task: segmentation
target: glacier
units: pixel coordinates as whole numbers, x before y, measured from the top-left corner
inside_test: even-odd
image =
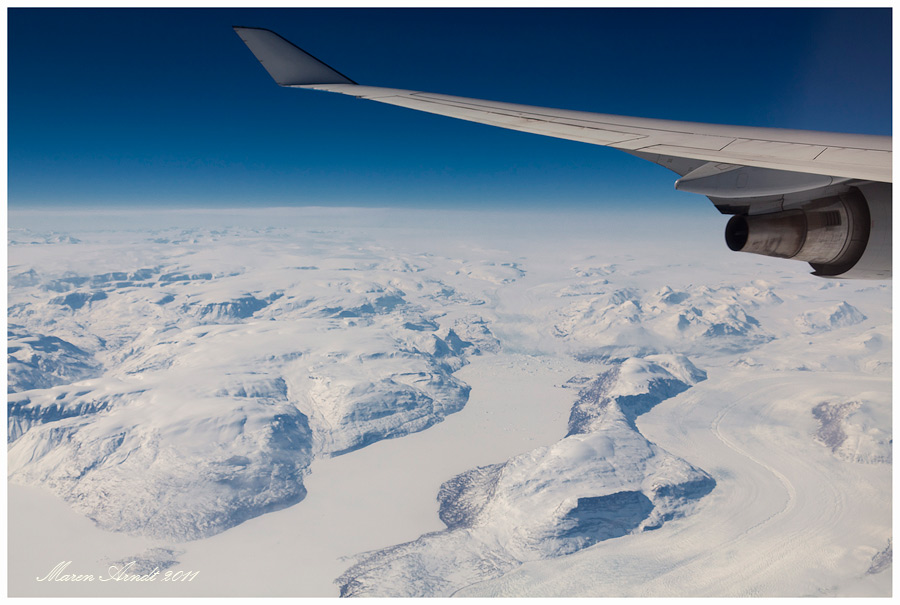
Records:
[[[460,588],[502,575],[524,561],[563,556],[612,538],[659,528],[664,522],[685,514],[714,487],[715,481],[706,473],[647,441],[634,427],[634,418],[707,376],[684,357],[652,356],[642,359],[627,359],[582,387],[570,418],[568,434],[555,444],[528,452],[501,464],[473,469],[442,484],[438,497],[440,516],[448,530],[427,534],[410,543],[367,554],[338,579],[342,596],[450,597]]]
[[[726,596],[883,595],[890,592],[891,334],[890,284],[819,281],[764,258],[736,262],[690,237],[677,254],[653,232],[625,240],[614,216],[309,208],[209,213],[187,211],[62,214],[22,211],[10,215],[8,282],[8,477],[13,503],[35,490],[53,495],[95,528],[80,540],[59,542],[101,565],[134,560],[145,567],[191,565],[203,573],[168,596],[230,594],[249,596]],[[26,582],[46,565],[38,551],[11,562],[11,595],[52,594]],[[11,503],[12,544],[28,538],[29,512]],[[57,596],[100,596],[85,586]],[[129,588],[123,596],[158,596],[163,593]],[[685,218],[682,232],[703,227]],[[263,578],[279,569],[276,584]]]

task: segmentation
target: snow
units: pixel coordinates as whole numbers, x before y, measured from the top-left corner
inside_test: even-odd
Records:
[[[806,275],[802,264],[720,253],[714,215],[655,218],[589,213],[535,214],[341,209],[276,209],[218,212],[11,213],[9,260],[9,453],[11,552],[30,552],[9,561],[11,595],[450,596],[865,596],[890,594],[891,326],[890,283],[826,281]],[[136,560],[136,569],[201,570],[190,583],[119,586],[35,582],[64,559],[79,573]]]
[[[528,563],[497,580],[462,590],[459,596],[492,595],[652,596],[679,595],[704,596],[884,596],[890,593],[890,574],[867,574],[878,552],[888,546],[891,509],[886,465],[836,464],[832,452],[810,437],[816,425],[803,392],[811,387],[779,373],[752,373],[754,391],[737,396],[736,385],[744,385],[750,377],[743,371],[718,380],[715,376],[691,389],[671,407],[658,406],[639,421],[639,428],[649,438],[707,470],[718,482],[701,510],[654,531],[607,543],[603,547],[535,565]],[[840,374],[819,378],[818,390],[850,390],[871,386],[871,381]],[[701,403],[710,398],[722,403],[718,406],[705,406]]]
[[[648,443],[632,426],[633,417],[673,394],[690,387],[651,360],[628,360],[583,388],[566,437],[549,446],[539,447],[500,464],[477,468],[445,482],[438,493],[439,513],[448,531],[430,532],[412,542],[369,553],[339,578],[342,596],[449,596],[469,585],[503,575],[525,561],[563,556],[612,538],[656,528],[686,512],[694,502],[711,491],[715,482],[705,473]],[[685,360],[668,357],[664,362],[681,366],[678,373],[706,378]]]

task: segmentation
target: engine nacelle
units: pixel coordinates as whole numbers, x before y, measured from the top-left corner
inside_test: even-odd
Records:
[[[891,188],[889,184],[874,183],[852,188],[845,193],[806,202],[798,208],[779,212],[755,215],[735,215],[728,222],[725,233],[726,243],[731,250],[809,262],[816,276],[879,279],[889,278],[891,274]]]

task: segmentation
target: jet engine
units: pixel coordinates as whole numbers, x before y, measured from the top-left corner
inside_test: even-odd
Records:
[[[850,187],[843,193],[804,202],[795,208],[761,214],[736,214],[728,222],[725,232],[726,243],[731,250],[809,262],[816,276],[867,279],[882,279],[891,277],[891,184],[866,183]]]

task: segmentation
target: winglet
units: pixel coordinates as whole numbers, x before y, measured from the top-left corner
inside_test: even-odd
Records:
[[[274,32],[260,28],[234,26],[235,31],[279,86],[296,86],[322,84],[356,84],[356,83],[304,51]]]

